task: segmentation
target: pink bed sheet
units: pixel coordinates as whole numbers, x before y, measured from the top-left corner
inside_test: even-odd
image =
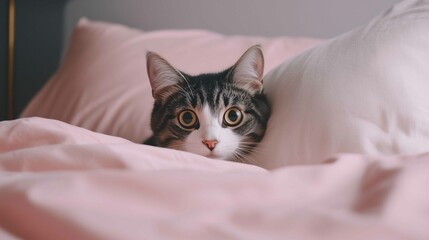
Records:
[[[28,118],[0,123],[0,239],[246,239],[429,239],[429,153],[417,156],[387,157],[368,157],[356,155],[343,155],[312,165],[286,167],[269,172],[256,166],[210,159],[188,153],[136,144],[123,139],[92,132],[57,121],[39,118]]]

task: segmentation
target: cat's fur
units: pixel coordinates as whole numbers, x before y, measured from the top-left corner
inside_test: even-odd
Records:
[[[253,46],[247,50],[233,66],[219,73],[208,73],[195,76],[191,76],[176,69],[164,59],[155,53],[149,52],[147,56],[147,67],[149,79],[152,87],[152,94],[155,100],[151,120],[151,126],[154,135],[144,143],[146,144],[182,150],[213,158],[217,158],[235,161],[246,161],[246,157],[263,138],[270,113],[270,108],[263,90],[262,80],[264,63],[263,55],[260,46]]]

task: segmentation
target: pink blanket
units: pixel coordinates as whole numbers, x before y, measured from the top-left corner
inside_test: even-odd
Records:
[[[429,154],[403,157],[367,157],[355,155],[343,155],[315,165],[287,167],[270,172],[255,166],[209,159],[188,153],[135,144],[123,139],[96,133],[56,121],[38,118],[29,118],[0,123],[0,239],[216,239],[425,239],[429,239]]]

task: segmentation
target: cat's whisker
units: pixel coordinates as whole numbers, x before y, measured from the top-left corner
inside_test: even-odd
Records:
[[[267,151],[268,150],[261,148],[251,147],[245,148],[247,147],[242,147],[243,150],[245,150],[249,151],[253,153],[266,153]]]
[[[184,97],[189,100],[191,99],[190,93],[183,88],[183,87],[176,83],[175,82],[175,86],[180,90],[178,92]]]
[[[251,149],[253,151],[259,151],[266,152],[269,151],[265,148],[261,147],[257,145],[256,146],[254,142],[252,142],[248,144],[241,142],[242,145],[239,147],[248,148],[246,149]]]
[[[237,152],[240,152],[241,155],[244,155],[244,159],[251,164],[258,165],[257,163],[258,161],[256,160],[254,155],[257,153],[262,152],[263,148],[259,148],[253,147],[249,149],[250,148],[243,147],[241,147],[237,149]]]
[[[181,76],[185,81],[188,86],[188,87],[190,91],[190,95],[194,96],[194,95],[193,91],[189,82],[189,79],[179,71],[179,72]],[[189,95],[189,99],[191,99],[190,97]]]
[[[248,156],[246,156],[245,159],[246,163],[254,165],[256,165],[257,167],[258,163],[258,162],[252,158]]]
[[[240,151],[236,151],[238,152],[236,153],[239,157],[242,163],[257,165],[257,163],[250,155],[245,153],[245,152]]]
[[[244,157],[245,160],[249,163],[254,165],[258,165],[258,161],[253,157],[251,153],[250,154],[246,154]]]
[[[232,155],[232,160],[233,162],[244,163],[242,159],[242,156],[237,152],[233,152]]]
[[[228,150],[228,151],[237,149],[240,150],[253,151],[260,150],[264,150],[263,148],[259,148],[255,146],[248,146],[240,145],[238,148],[234,147],[227,147],[226,150]]]

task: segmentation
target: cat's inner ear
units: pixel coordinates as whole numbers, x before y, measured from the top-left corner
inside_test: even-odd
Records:
[[[256,45],[249,48],[239,59],[232,68],[232,80],[234,84],[238,87],[247,91],[253,94],[262,92],[263,87],[262,80],[263,82],[264,63],[264,59],[262,51],[260,45]]]
[[[157,54],[152,52],[148,52],[146,56],[147,66],[147,71],[150,82],[152,89],[152,94],[155,99],[161,99],[166,97],[179,89],[179,86],[184,79],[184,76],[176,69],[172,66],[163,58]]]

